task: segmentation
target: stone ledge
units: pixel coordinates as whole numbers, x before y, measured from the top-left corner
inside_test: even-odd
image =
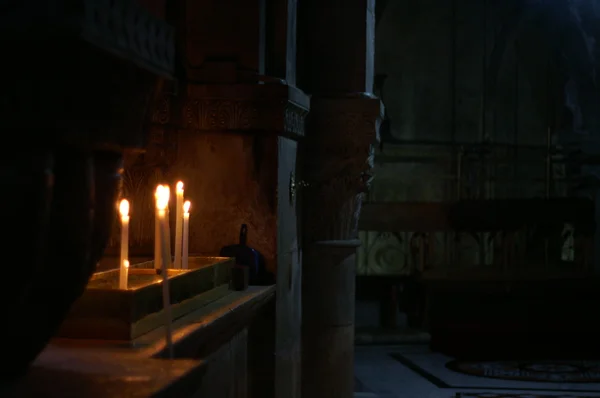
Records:
[[[38,358],[25,378],[11,391],[0,391],[3,397],[27,397],[98,398],[126,396],[132,398],[141,398],[154,397],[159,398],[192,396],[196,389],[198,381],[207,369],[203,361],[185,360],[166,361],[155,359],[134,359],[115,356],[109,353],[101,353],[79,352],[49,348]]]
[[[76,340],[61,339],[53,341],[33,364],[30,371],[17,386],[9,390],[0,385],[1,396],[29,397],[98,398],[124,396],[133,398],[160,397],[184,398],[193,394],[199,389],[207,364],[202,360],[181,358],[204,358],[209,355],[248,324],[257,310],[274,298],[275,286],[251,286],[247,291],[234,292],[210,305],[177,320],[173,324],[174,331],[173,340],[176,359],[172,360],[163,359],[165,350],[164,335],[162,328],[149,333],[128,344],[124,342]]]

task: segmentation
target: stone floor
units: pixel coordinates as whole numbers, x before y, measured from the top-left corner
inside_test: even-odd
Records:
[[[471,376],[449,370],[445,366],[452,358],[430,352],[426,344],[416,345],[376,346],[357,346],[355,353],[355,370],[357,391],[354,398],[571,398],[600,397],[600,383],[565,383],[513,381]],[[395,359],[389,354],[394,354],[402,360]]]

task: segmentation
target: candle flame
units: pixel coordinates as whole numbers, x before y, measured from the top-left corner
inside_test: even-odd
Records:
[[[164,191],[165,199],[168,206],[168,204],[170,200],[170,187],[168,185],[164,185]]]
[[[179,193],[183,193],[183,191],[184,185],[182,181],[178,181],[180,182],[177,182],[176,187],[176,192]]]
[[[156,189],[155,195],[156,201],[156,209],[161,210],[165,211],[168,206],[170,192],[169,191],[168,186],[158,185]]]
[[[189,210],[191,206],[191,202],[188,200],[189,201],[185,201],[185,203],[183,205],[184,214],[188,214],[189,212]]]
[[[119,211],[122,217],[127,217],[129,214],[130,206],[128,200],[124,199],[122,200],[121,201],[119,207]]]
[[[126,268],[129,268],[130,264],[128,260],[124,260],[123,262],[123,266]]]

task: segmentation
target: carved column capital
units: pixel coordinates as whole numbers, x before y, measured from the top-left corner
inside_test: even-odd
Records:
[[[327,133],[313,135],[307,138],[325,150],[355,148],[365,148],[379,141],[377,125],[380,118],[381,104],[378,98],[368,94],[358,94],[350,96],[335,98],[313,98],[309,123],[312,129],[322,131],[327,129]]]
[[[381,109],[379,98],[366,94],[355,95],[335,98],[313,98],[308,123],[308,131],[305,142],[306,157],[304,175],[308,185],[304,198],[306,208],[311,209],[306,215],[304,227],[305,233],[305,241],[347,239],[351,239],[357,236],[357,222],[363,195],[370,183],[373,160],[374,147],[378,140],[378,124]]]

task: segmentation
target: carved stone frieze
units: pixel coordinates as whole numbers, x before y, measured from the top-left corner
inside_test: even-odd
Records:
[[[234,99],[207,98],[203,99],[191,99],[185,102],[183,109],[183,129],[217,131],[221,130],[234,131],[272,131],[304,136],[304,121],[309,109],[303,108],[296,104],[286,101],[277,100],[273,101],[257,99]]]
[[[303,136],[305,131],[305,121],[309,107],[308,97],[303,94],[298,94],[296,89],[290,86],[289,93],[286,85],[256,85],[250,90],[237,90],[235,85],[215,93],[209,89],[203,90],[201,85],[192,85],[194,89],[188,89],[192,94],[177,96],[171,95],[165,96],[156,103],[153,113],[153,123],[163,125],[169,124],[177,129],[197,131],[208,131],[271,132],[282,135]],[[302,101],[295,101],[299,95]],[[294,96],[289,94],[295,92]]]
[[[263,112],[259,111],[260,105],[250,100],[209,98],[207,99],[190,99],[186,101],[183,110],[184,114],[183,127],[185,129],[218,131],[219,130],[246,130],[265,124],[261,119],[265,117],[264,113],[265,109],[261,109]]]
[[[378,140],[378,120],[380,116],[379,99],[369,96],[332,99],[313,99],[307,136],[305,142],[305,155],[304,175],[307,186],[304,192],[304,205],[312,210],[306,213],[304,225],[305,241],[352,239],[357,237],[357,223],[363,196],[370,184],[373,162],[374,148]]]
[[[284,130],[285,132],[301,136],[304,136],[305,132],[305,121],[308,113],[308,109],[302,107],[294,103],[288,103],[285,108],[284,125]]]

